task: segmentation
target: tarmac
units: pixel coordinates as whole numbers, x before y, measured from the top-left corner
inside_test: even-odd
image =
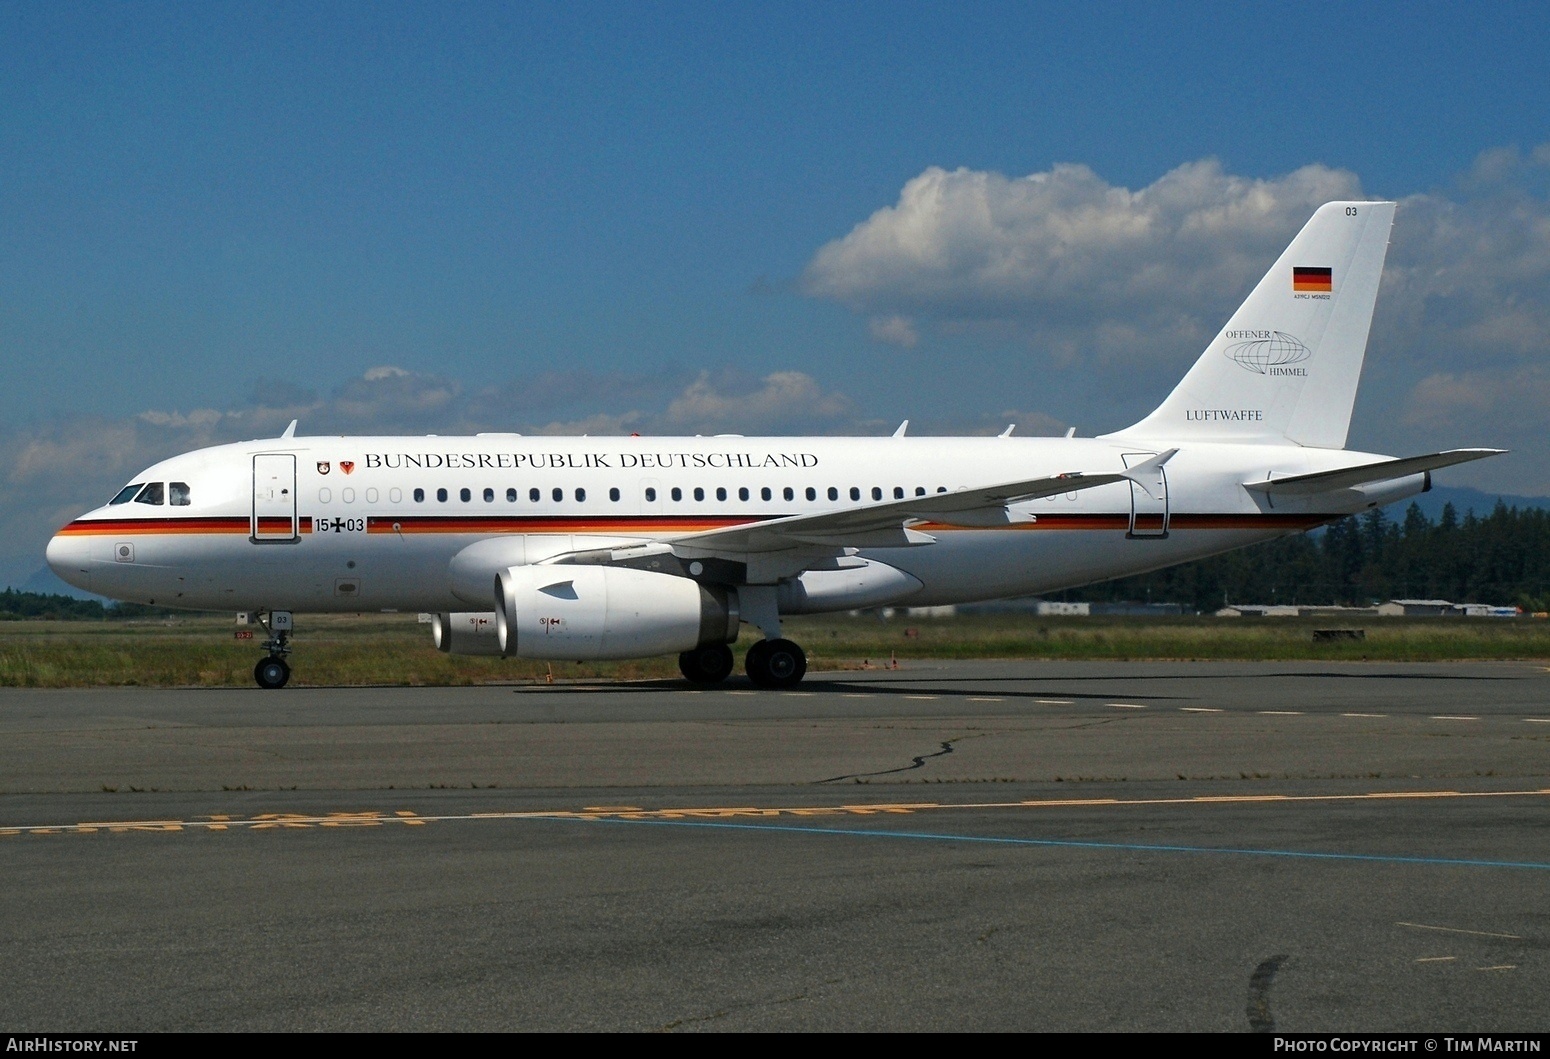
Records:
[[[929,662],[894,670],[812,674],[797,691],[764,692],[737,678],[709,691],[674,682],[422,688],[0,690],[0,948],[7,956],[0,1025],[5,1032],[233,1030],[1075,1030],[1479,1033],[1550,1030],[1550,672],[1538,664]]]

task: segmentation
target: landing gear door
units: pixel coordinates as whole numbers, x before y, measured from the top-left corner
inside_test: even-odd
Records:
[[[297,540],[296,459],[295,454],[260,454],[253,457],[253,501],[251,531],[251,539],[255,542],[289,542]]]
[[[1133,539],[1164,538],[1168,536],[1169,511],[1167,482],[1165,468],[1160,466],[1148,474],[1145,483],[1131,482],[1132,507],[1128,537]],[[1133,467],[1155,457],[1156,453],[1124,453],[1123,458],[1126,468]]]

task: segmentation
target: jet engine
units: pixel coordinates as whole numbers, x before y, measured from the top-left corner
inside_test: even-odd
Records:
[[[500,652],[507,657],[558,660],[626,659],[682,652],[705,646],[733,642],[740,631],[736,590],[704,585],[685,577],[620,567],[555,564],[511,567],[497,575],[495,619]]]
[[[501,650],[497,627],[497,614],[493,612],[458,612],[436,614],[432,620],[432,629],[435,645],[439,651],[460,655],[500,656]]]

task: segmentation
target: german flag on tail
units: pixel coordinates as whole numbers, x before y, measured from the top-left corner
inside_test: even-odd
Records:
[[[1293,292],[1314,292],[1331,293],[1333,288],[1331,267],[1308,267],[1300,266],[1293,269]]]

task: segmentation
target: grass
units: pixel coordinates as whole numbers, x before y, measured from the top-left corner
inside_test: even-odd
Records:
[[[898,660],[993,658],[1135,660],[1157,659],[1407,661],[1550,659],[1550,622],[1527,619],[1364,619],[1357,624],[1367,632],[1363,641],[1314,642],[1313,630],[1336,624],[1327,619],[1106,618],[1050,618],[999,614],[942,618],[831,616],[787,619],[785,634],[804,646],[813,669],[851,669]],[[255,640],[237,641],[228,618],[193,616],[167,621],[94,623],[30,621],[0,625],[0,687],[253,686],[252,667],[261,655]],[[298,615],[294,683],[329,686],[372,685],[443,686],[578,680],[677,678],[676,657],[578,664],[445,655],[432,648],[430,630],[411,615]],[[745,633],[736,650],[740,654],[755,638]]]

